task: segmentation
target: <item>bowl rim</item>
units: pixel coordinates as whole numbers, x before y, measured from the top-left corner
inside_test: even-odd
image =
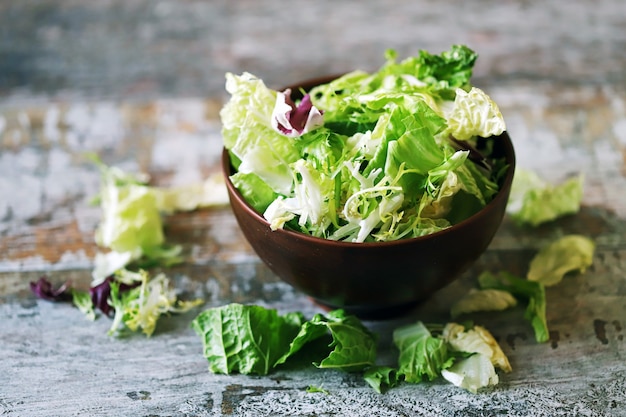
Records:
[[[314,243],[349,248],[375,248],[406,245],[413,244],[418,241],[424,241],[435,240],[466,227],[475,221],[477,217],[484,216],[486,212],[494,210],[495,206],[501,203],[501,199],[508,199],[510,194],[502,191],[511,187],[516,167],[516,157],[514,147],[508,132],[504,131],[498,138],[504,141],[504,153],[508,163],[507,172],[495,196],[480,210],[462,221],[442,230],[421,236],[388,241],[370,242],[353,242],[327,239],[288,229],[280,229],[272,230],[268,221],[249,204],[230,179],[233,169],[231,162],[229,150],[224,147],[222,153],[222,170],[226,184],[231,196],[235,196],[242,204],[243,209],[258,222],[264,224],[271,233],[279,233],[291,238],[304,240]]]

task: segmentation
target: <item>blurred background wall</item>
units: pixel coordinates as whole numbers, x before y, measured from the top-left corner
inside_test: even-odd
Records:
[[[389,48],[396,49],[401,59],[421,49],[439,53],[454,43],[466,44],[479,53],[474,83],[506,85],[509,81],[563,85],[626,84],[626,14],[622,0],[571,1],[495,0],[454,0],[338,1],[220,0],[206,1],[184,0],[0,0],[0,97],[42,95],[53,97],[75,96],[107,98],[170,96],[204,97],[223,95],[224,72],[253,72],[274,87],[314,76],[357,69],[373,70],[382,64],[384,51]]]

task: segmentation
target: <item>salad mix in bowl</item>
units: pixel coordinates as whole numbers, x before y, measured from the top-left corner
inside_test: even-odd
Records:
[[[309,91],[273,90],[252,74],[226,74],[226,88],[231,97],[221,110],[223,140],[234,169],[230,179],[248,203],[268,221],[272,230],[284,228],[326,239],[350,242],[376,242],[423,236],[445,229],[470,217],[490,202],[499,189],[499,182],[506,171],[506,160],[491,156],[492,145],[506,129],[502,115],[495,102],[480,89],[471,85],[470,79],[477,54],[466,46],[456,45],[437,56],[425,51],[399,62],[395,50],[387,51],[385,64],[376,72],[353,71],[314,86]]]

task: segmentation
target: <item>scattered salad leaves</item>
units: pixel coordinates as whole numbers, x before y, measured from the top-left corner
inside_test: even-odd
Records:
[[[161,315],[173,313],[184,313],[203,303],[201,299],[186,301],[179,300],[174,289],[166,275],[161,273],[152,278],[146,271],[133,272],[126,270],[122,270],[115,273],[118,280],[110,282],[111,288],[110,303],[114,309],[113,323],[109,331],[110,336],[129,328],[133,332],[141,330],[147,336],[151,336],[155,330],[157,322]],[[134,286],[126,291],[121,291],[122,286]]]
[[[481,388],[497,384],[499,379],[495,369],[498,368],[506,372],[512,371],[510,363],[493,336],[482,326],[465,327],[454,322],[448,323],[441,329],[437,326],[428,326],[419,321],[413,324],[401,327],[394,332],[394,342],[399,350],[398,367],[397,374],[392,377],[408,382],[417,383],[425,379],[432,380],[441,376],[450,382],[471,392],[476,392]],[[396,384],[393,380],[388,380],[385,372],[381,375],[375,370],[369,376],[368,383],[377,390],[381,383],[383,387],[389,384]]]
[[[347,314],[342,310],[334,310],[324,314],[316,314],[308,321],[298,312],[281,315],[275,310],[260,306],[232,303],[203,311],[192,321],[192,327],[202,340],[204,354],[209,364],[209,371],[224,374],[239,373],[244,374],[267,375],[278,366],[287,362],[295,353],[311,345],[313,341],[330,335],[332,340],[325,348],[314,353],[319,359],[312,364],[319,368],[340,370],[347,372],[361,372],[366,382],[377,392],[383,393],[403,382],[416,383],[441,377],[445,369],[449,370],[447,374],[452,382],[473,392],[480,388],[498,383],[495,367],[510,373],[511,366],[493,336],[482,326],[467,328],[455,323],[450,323],[445,326],[427,326],[420,322],[400,327],[393,334],[393,341],[398,350],[398,368],[376,364],[376,348],[378,336],[370,331],[357,317]],[[488,375],[486,384],[483,379],[475,380],[467,369],[475,369],[479,375]],[[465,359],[476,355],[486,358],[486,363],[473,361],[463,364]],[[306,392],[327,392],[316,387],[309,387]]]
[[[567,273],[574,271],[584,272],[593,262],[593,258],[595,247],[595,243],[590,238],[580,235],[566,235],[552,242],[540,250],[531,261],[527,277],[529,280],[539,282],[546,286],[550,286],[558,284]]]
[[[483,272],[478,278],[480,290],[473,288],[453,305],[450,312],[452,317],[479,311],[501,311],[516,305],[518,298],[526,303],[525,317],[532,325],[537,343],[549,341],[549,333],[546,315],[546,297],[545,288],[559,283],[567,273],[574,271],[584,272],[592,264],[595,247],[595,243],[587,237],[579,235],[567,235],[553,241],[540,250],[531,260],[526,279],[514,275],[504,271],[495,274],[488,271]]]
[[[352,71],[326,84],[314,87],[297,103],[291,102],[290,91],[279,92],[270,89],[253,74],[226,74],[226,89],[231,97],[221,110],[224,144],[229,151],[235,171],[231,179],[247,201],[267,219],[273,229],[287,228],[323,238],[355,242],[386,241],[418,236],[442,230],[472,215],[490,201],[498,190],[498,182],[503,170],[490,168],[503,162],[489,160],[492,142],[505,131],[505,123],[497,105],[481,90],[471,85],[470,79],[477,54],[466,46],[457,45],[437,56],[426,51],[397,63],[395,51],[387,51],[387,62],[376,72]],[[490,162],[479,167],[468,158],[470,148]]]
[[[551,221],[568,214],[573,214],[579,211],[582,198],[584,177],[580,175],[571,178],[558,185],[548,183],[542,179],[533,171],[517,168],[514,177],[506,212],[519,224],[527,224],[531,226],[537,226],[543,223]]]
[[[37,297],[51,301],[60,301],[71,302],[91,320],[96,320],[99,312],[113,319],[108,334],[118,336],[122,335],[128,330],[134,332],[141,330],[146,336],[151,336],[156,328],[157,321],[162,314],[179,313],[184,313],[201,304],[203,300],[182,301],[178,299],[176,292],[171,286],[170,280],[162,273],[153,278],[144,270],[136,272],[121,269],[87,291],[83,291],[73,288],[69,282],[53,292],[57,295],[53,298],[42,292],[42,288],[53,288],[47,277],[42,277],[36,282],[31,282],[31,288]]]
[[[541,343],[549,340],[549,333],[546,316],[546,301],[545,288],[543,284],[515,276],[505,271],[501,271],[495,274],[485,270],[478,278],[480,287],[484,289],[496,289],[509,292],[517,298],[520,298],[527,303],[524,317],[531,323],[534,331],[536,341]]]
[[[178,245],[171,246],[166,243],[163,228],[162,216],[177,211],[186,211],[204,207],[226,204],[228,199],[222,175],[214,175],[207,178],[204,183],[167,188],[148,186],[148,176],[128,173],[117,167],[106,166],[96,155],[89,155],[90,159],[99,167],[101,174],[101,187],[99,193],[94,199],[94,203],[98,203],[102,210],[102,219],[98,226],[95,236],[96,244],[108,251],[97,253],[95,260],[95,267],[92,273],[94,284],[99,284],[118,270],[134,265],[135,269],[156,266],[170,266],[181,262],[182,247]]]

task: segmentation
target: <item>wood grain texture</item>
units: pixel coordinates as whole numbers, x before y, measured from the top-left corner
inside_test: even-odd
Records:
[[[626,415],[626,103],[625,59],[626,19],[621,0],[557,2],[469,2],[398,1],[392,9],[385,2],[306,2],[287,9],[281,1],[111,1],[96,5],[70,0],[1,2],[0,11],[0,285],[0,415],[32,417],[51,416],[374,416],[617,416]],[[535,251],[556,237],[576,232],[592,237],[597,245],[593,266],[583,274],[573,274],[547,292],[550,342],[537,345],[520,307],[500,314],[477,315],[473,318],[495,334],[514,367],[495,389],[471,395],[440,380],[416,385],[404,384],[383,395],[375,394],[358,375],[319,370],[302,363],[279,369],[267,377],[212,375],[207,369],[200,341],[189,326],[195,312],[163,319],[152,338],[139,335],[118,340],[107,336],[110,319],[87,320],[74,307],[34,299],[28,284],[45,274],[57,284],[69,280],[80,288],[87,289],[97,247],[93,237],[101,212],[89,203],[99,188],[98,172],[83,156],[95,151],[107,163],[150,174],[153,184],[166,186],[200,181],[219,170],[221,143],[218,113],[224,98],[224,72],[253,71],[275,87],[316,76],[358,68],[376,69],[386,48],[396,48],[403,57],[419,49],[443,50],[453,43],[467,43],[480,53],[475,80],[499,103],[516,149],[519,168],[533,169],[553,183],[583,172],[586,178],[581,212],[536,228],[523,228],[506,219],[488,250],[466,274],[405,317],[366,324],[380,335],[380,361],[393,364],[396,354],[390,342],[392,329],[415,320],[446,322],[451,302],[475,285],[479,272],[504,270],[523,275]],[[183,245],[184,264],[166,270],[184,296],[205,298],[207,307],[236,302],[261,304],[285,312],[299,310],[310,316],[321,310],[304,295],[278,280],[258,259],[240,232],[228,206],[166,216],[165,231],[169,242]],[[329,394],[305,392],[310,385],[327,389]]]

